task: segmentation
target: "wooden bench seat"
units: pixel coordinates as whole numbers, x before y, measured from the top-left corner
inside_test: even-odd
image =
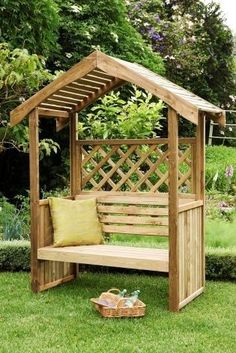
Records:
[[[133,247],[110,245],[91,245],[89,246],[77,246],[56,248],[51,246],[40,248],[38,250],[38,259],[45,260],[65,262],[85,264],[108,266],[126,268],[147,270],[164,272],[168,272],[168,265],[169,261],[168,256],[168,250],[164,249],[146,248]]]

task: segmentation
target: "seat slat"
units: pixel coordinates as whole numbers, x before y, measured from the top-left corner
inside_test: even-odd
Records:
[[[157,249],[143,248],[109,245],[92,245],[88,246],[66,247],[62,248],[46,247],[38,249],[38,259],[43,260],[77,263],[117,267],[121,267],[145,270],[168,272],[168,250],[164,249]]]

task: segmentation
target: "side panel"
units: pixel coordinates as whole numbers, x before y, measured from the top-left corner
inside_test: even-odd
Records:
[[[69,263],[49,261],[39,261],[40,266],[39,273],[39,286],[38,290],[41,291],[55,286],[61,283],[63,283],[75,278],[75,265]],[[40,201],[39,211],[40,215],[39,220],[39,237],[38,248],[51,245],[53,241],[53,232],[50,214],[49,207],[47,200],[42,200],[44,201]]]
[[[203,239],[203,206],[201,206],[179,213],[179,258],[178,256],[179,264],[179,309],[180,309],[196,297],[203,291],[204,283],[204,247],[202,239]]]

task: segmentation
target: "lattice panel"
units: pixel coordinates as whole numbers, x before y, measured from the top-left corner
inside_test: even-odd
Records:
[[[168,192],[168,157],[169,153],[167,144],[158,145],[154,144],[148,145],[133,145],[116,144],[114,145],[102,144],[96,145],[81,145],[82,161],[82,190],[108,191],[155,192]],[[179,187],[180,191],[191,192],[191,180],[192,176],[191,163],[191,147],[184,145],[179,151]]]

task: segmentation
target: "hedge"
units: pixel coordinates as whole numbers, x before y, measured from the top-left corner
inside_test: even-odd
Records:
[[[30,243],[27,241],[0,241],[0,271],[29,271],[30,269]]]
[[[236,249],[208,248],[206,255],[206,275],[207,279],[236,280]],[[26,241],[0,241],[0,271],[30,271],[30,243]]]

